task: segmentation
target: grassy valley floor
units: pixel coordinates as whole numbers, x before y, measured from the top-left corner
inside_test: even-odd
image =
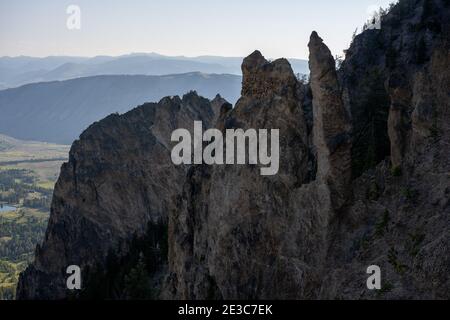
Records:
[[[0,300],[14,299],[18,276],[32,260],[36,245],[42,241],[46,229],[53,190],[61,165],[68,155],[69,147],[67,146],[36,142],[20,141],[0,134]]]

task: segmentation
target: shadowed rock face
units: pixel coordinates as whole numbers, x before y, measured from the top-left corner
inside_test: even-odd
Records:
[[[406,11],[403,15],[403,25],[415,25],[414,33],[400,30],[396,26],[396,21],[391,17],[387,21],[382,34],[384,38],[392,38],[390,45],[390,60],[387,64],[387,75],[386,88],[390,98],[390,106],[388,124],[388,131],[391,144],[391,159],[394,167],[404,167],[405,169],[414,164],[417,155],[423,152],[429,136],[438,131],[446,130],[448,126],[440,122],[448,115],[449,105],[449,76],[447,71],[449,63],[449,42],[448,35],[450,30],[449,15],[450,10],[448,1],[419,1],[414,10]],[[413,4],[407,2],[402,6],[406,7]],[[398,15],[403,13],[398,11]]]
[[[435,109],[448,104],[447,98],[436,101],[443,92],[447,92],[437,80],[438,77],[445,77],[446,72],[440,71],[432,74],[430,67],[438,62],[445,68],[448,42],[447,37],[449,27],[448,18],[449,5],[447,1],[435,0],[404,0],[394,7],[389,14],[383,17],[380,30],[367,30],[354,38],[351,46],[346,52],[346,58],[338,72],[339,79],[342,87],[344,103],[347,109],[351,111],[353,131],[352,160],[354,177],[356,178],[389,155],[394,166],[399,168],[406,164],[409,152],[416,153],[414,140],[418,133],[422,136],[428,135],[427,130],[435,122],[432,115]],[[416,128],[412,126],[415,118]],[[421,121],[416,117],[420,114]]]
[[[37,248],[35,262],[21,275],[18,290],[18,297],[22,299],[58,299],[66,297],[65,280],[67,266],[74,264],[85,270],[88,266],[92,268],[103,264],[109,251],[112,250],[120,254],[128,251],[126,242],[134,235],[143,235],[149,222],[167,224],[170,207],[174,205],[172,197],[182,191],[179,181],[185,179],[186,167],[173,165],[170,158],[171,143],[170,139],[172,131],[179,128],[186,128],[192,130],[194,120],[202,120],[205,126],[209,126],[216,116],[212,105],[209,100],[199,97],[194,91],[182,97],[164,98],[158,103],[145,104],[121,116],[112,115],[88,128],[73,145],[70,152],[69,162],[63,165],[54,193],[50,219],[44,243]],[[213,104],[217,110],[222,100],[218,96]]]
[[[134,233],[143,235],[146,222],[161,221],[168,232],[168,256],[156,275],[149,273],[149,283],[159,291],[159,298],[216,299],[412,299],[425,298],[448,299],[450,290],[449,231],[450,195],[450,115],[448,87],[450,74],[448,31],[449,3],[441,0],[422,1],[403,0],[382,20],[382,30],[369,30],[357,37],[349,50],[349,58],[337,73],[331,53],[315,31],[311,36],[310,47],[311,82],[307,86],[298,82],[285,59],[268,62],[257,50],[244,60],[242,94],[234,109],[219,96],[211,102],[192,93],[180,98],[165,98],[158,103],[144,105],[122,116],[113,115],[91,126],[73,146],[69,162],[63,166],[55,191],[50,222],[44,244],[37,249],[35,262],[21,275],[18,291],[19,298],[65,298],[64,281],[66,264],[78,264],[83,267],[102,263],[110,250],[123,255],[136,250],[125,241]],[[194,118],[219,129],[280,129],[280,169],[276,176],[260,176],[259,165],[235,165],[176,167],[170,161],[170,137],[172,130],[186,126],[190,129]],[[368,127],[375,135],[378,125],[368,126],[367,121],[382,122],[390,147],[374,164],[354,162],[371,148],[385,150],[385,140],[370,139],[365,131]],[[371,291],[366,288],[367,268],[376,264],[382,269],[382,291]],[[366,101],[380,93],[383,103],[369,105],[370,115],[360,110]],[[361,47],[375,37],[381,45],[370,51]],[[425,50],[415,42],[417,37],[425,36]],[[374,69],[382,72],[380,76],[370,77]],[[375,120],[372,116],[380,110],[383,115]],[[354,81],[363,92],[357,95]],[[164,245],[162,237],[156,244]]]
[[[447,274],[450,272],[448,255],[441,254],[449,248],[449,204],[450,180],[448,174],[450,161],[442,152],[449,152],[449,93],[449,44],[447,35],[449,31],[450,4],[445,1],[434,0],[430,1],[401,1],[382,19],[381,30],[369,30],[356,37],[339,72],[345,107],[352,112],[353,133],[352,138],[358,152],[352,152],[352,164],[360,169],[366,167],[361,176],[353,181],[353,200],[340,216],[339,221],[340,226],[335,225],[331,233],[334,240],[328,253],[329,271],[324,278],[322,297],[391,299],[396,298],[436,298],[447,299],[450,286]],[[366,292],[364,282],[366,275],[360,272],[370,264],[379,265],[384,275],[383,290],[379,292]],[[390,159],[377,164],[371,161],[377,157],[361,158],[362,145],[370,152],[377,152],[383,157],[391,155]],[[361,160],[365,161],[365,165],[358,164]]]
[[[369,169],[373,167],[390,155],[390,144],[387,125],[390,103],[389,95],[384,86],[388,76],[386,63],[386,47],[390,40],[382,40],[381,30],[367,30],[354,38],[351,46],[346,52],[346,57],[337,73],[342,92],[342,99],[346,108],[351,115],[352,135],[352,176],[356,178]]]

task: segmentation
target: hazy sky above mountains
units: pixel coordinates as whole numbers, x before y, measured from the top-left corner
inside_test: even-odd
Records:
[[[392,0],[346,0],[342,1],[326,0],[197,0],[193,1],[179,0],[39,0],[0,0],[0,56],[11,56],[26,55],[33,56],[66,55],[78,56],[117,55],[135,52],[156,52],[168,55],[196,56],[200,55],[245,56],[258,48],[267,58],[287,57],[308,58],[307,44],[312,30],[316,30],[325,41],[334,54],[339,54],[348,47],[353,33],[357,27],[361,28],[373,9],[380,6],[386,7]],[[78,5],[81,10],[81,30],[69,30],[66,26],[68,15],[65,10],[70,4]]]

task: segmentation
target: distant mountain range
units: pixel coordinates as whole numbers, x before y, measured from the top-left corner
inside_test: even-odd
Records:
[[[25,57],[0,57],[0,89],[16,87],[30,83],[59,80],[66,80],[81,77],[104,75],[162,75],[194,72],[241,75],[241,69],[242,57],[231,57],[209,56],[190,57],[178,56],[174,57],[151,53],[138,53],[114,57],[110,56],[99,56],[91,58],[79,57],[54,56],[43,58]],[[309,74],[308,61],[299,59],[288,59],[295,73]]]
[[[99,120],[112,113],[122,113],[146,102],[158,102],[162,97],[174,95],[182,95],[193,89],[205,97],[214,98],[218,93],[231,103],[235,103],[240,95],[241,85],[241,76],[225,74],[214,74],[210,75],[197,72],[181,74],[160,76],[130,75],[110,75],[86,77],[63,81],[56,81],[30,84],[15,88],[0,91],[0,132],[19,139],[51,142],[65,144],[69,144],[78,137],[81,132],[94,122]],[[107,57],[98,58],[106,63]],[[47,61],[49,66],[56,61]]]

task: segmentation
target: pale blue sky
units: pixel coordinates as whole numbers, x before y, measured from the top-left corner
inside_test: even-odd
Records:
[[[386,7],[392,0],[344,0],[340,1],[326,0],[196,0],[191,1],[173,0],[27,0],[0,0],[0,56],[28,55],[33,56],[64,55],[89,56],[102,55],[117,55],[135,52],[157,52],[162,54],[194,56],[201,55],[244,56],[257,49],[270,58],[285,57],[308,58],[307,44],[311,31],[316,29],[335,55],[347,48],[354,30],[361,27],[368,17],[368,8],[380,6]],[[68,30],[66,26],[66,7],[71,4],[78,5],[81,9],[81,30]]]

